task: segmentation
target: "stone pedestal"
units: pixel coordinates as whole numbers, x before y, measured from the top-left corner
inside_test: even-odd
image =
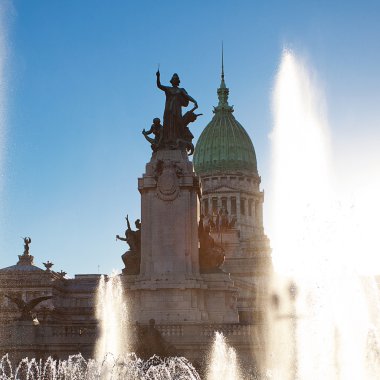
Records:
[[[141,278],[153,281],[172,277],[185,279],[199,277],[197,224],[198,214],[199,181],[193,171],[192,163],[188,160],[187,155],[184,151],[176,150],[162,150],[153,154],[151,160],[146,166],[146,173],[139,180],[139,190],[141,194],[141,209],[142,223],[141,250],[142,254],[140,272]]]
[[[180,150],[161,150],[154,153],[150,161],[146,166],[146,173],[139,180],[139,190],[141,194],[141,259],[140,274],[136,276],[122,276],[130,303],[131,319],[143,323],[147,323],[152,318],[158,323],[238,323],[237,303],[237,290],[227,273],[221,272],[201,275],[199,269],[198,217],[200,189],[199,181],[185,152]]]

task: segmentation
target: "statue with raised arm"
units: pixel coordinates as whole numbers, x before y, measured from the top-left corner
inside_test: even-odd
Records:
[[[29,255],[29,246],[31,243],[31,238],[29,237],[25,237],[23,238],[24,242],[24,255]]]
[[[157,87],[161,90],[165,92],[166,98],[163,122],[163,131],[162,142],[165,147],[172,149],[184,148],[188,150],[187,143],[191,143],[192,135],[188,135],[190,130],[186,129],[188,124],[196,119],[198,115],[193,112],[198,106],[197,102],[187,93],[185,89],[179,87],[180,81],[178,74],[174,73],[170,81],[171,86],[165,86],[160,83],[160,73],[158,70],[156,74],[157,80]],[[194,108],[190,112],[185,119],[182,115],[182,107],[187,107],[190,102],[194,103]],[[185,144],[181,143],[183,139],[186,143]]]
[[[128,250],[131,252],[136,252],[139,250],[138,243],[138,242],[135,235],[136,231],[133,231],[131,228],[129,220],[127,215],[126,219],[127,223],[127,229],[125,232],[125,238],[121,237],[118,235],[116,235],[116,239],[119,240],[124,241],[128,244],[130,249]]]
[[[126,268],[122,269],[124,274],[139,274],[140,269],[141,251],[141,224],[140,219],[135,220],[136,231],[132,230],[129,220],[128,214],[126,218],[127,224],[127,229],[125,232],[125,238],[116,235],[116,240],[125,241],[129,246],[129,250],[122,255],[122,259]]]
[[[19,259],[17,265],[26,266],[34,265],[33,264],[33,260],[34,258],[29,252],[30,247],[29,246],[31,243],[31,238],[29,237],[22,237],[24,244],[24,250],[22,255],[18,255]]]

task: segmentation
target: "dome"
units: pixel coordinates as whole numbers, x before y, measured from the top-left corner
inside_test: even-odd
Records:
[[[220,88],[217,90],[219,101],[218,107],[214,107],[214,117],[203,131],[196,144],[193,161],[195,170],[198,175],[208,175],[233,173],[242,172],[253,175],[258,175],[257,168],[256,154],[251,140],[248,134],[241,124],[237,121],[233,115],[233,107],[228,104],[228,97],[229,91],[224,82],[224,74],[222,69],[222,78]]]
[[[45,271],[41,269],[34,265],[33,261],[34,257],[33,256],[29,254],[24,252],[24,254],[23,255],[19,255],[19,260],[17,264],[15,265],[0,269],[0,273],[19,272],[43,272]]]
[[[19,272],[44,272],[44,270],[33,265],[14,265],[12,266],[0,269],[0,273]]]

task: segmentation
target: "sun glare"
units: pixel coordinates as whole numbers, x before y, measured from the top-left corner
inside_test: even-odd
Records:
[[[273,237],[273,261],[276,283],[273,290],[277,296],[277,309],[272,317],[273,336],[272,357],[276,359],[272,366],[276,378],[287,379],[375,379],[379,370],[378,345],[379,294],[373,278],[367,275],[370,267],[376,264],[374,259],[379,253],[374,224],[378,206],[377,193],[379,184],[376,171],[363,175],[351,171],[342,172],[334,159],[322,94],[306,65],[293,52],[284,50],[276,81],[273,99],[274,119],[274,129],[272,134],[273,158]],[[352,180],[362,176],[367,182],[358,183]]]

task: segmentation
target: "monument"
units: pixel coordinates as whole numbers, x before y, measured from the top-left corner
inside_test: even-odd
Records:
[[[260,179],[258,175],[253,145],[243,127],[237,123],[227,102],[228,94],[222,70],[222,83],[218,90],[219,104],[214,110],[215,114],[194,148],[191,124],[202,114],[196,114],[197,102],[180,84],[179,74],[173,74],[168,87],[161,83],[160,73],[156,72],[156,86],[165,94],[165,104],[162,121],[156,116],[150,129],[141,132],[151,146],[152,154],[138,183],[138,190],[141,195],[141,220],[137,219],[133,228],[127,215],[127,228],[124,235],[116,235],[116,239],[127,243],[129,248],[122,256],[124,267],[120,277],[128,303],[131,330],[136,332],[136,351],[148,357],[156,348],[164,354],[174,353],[187,358],[201,368],[216,331],[220,331],[237,350],[240,361],[255,367],[264,348],[260,336],[262,329],[261,304],[265,291],[265,278],[270,272],[270,247],[262,226],[262,213],[263,193],[259,190]],[[2,328],[0,343],[0,355],[9,351],[17,360],[25,356],[44,358],[50,355],[61,358],[80,352],[86,357],[93,357],[95,344],[99,336],[99,323],[95,316],[95,295],[100,275],[91,274],[77,275],[70,280],[63,271],[55,272],[50,261],[44,263],[46,270],[34,266],[29,250],[30,238],[24,238],[24,253],[17,264],[0,270],[0,320]],[[14,327],[21,315],[15,299],[28,311],[33,310],[39,322],[38,327],[28,322],[23,328],[23,334],[29,338],[22,340]],[[226,142],[233,145],[225,147],[219,136],[226,128],[241,138]],[[210,152],[206,135],[214,137],[215,146]],[[194,152],[196,172],[189,158]],[[228,149],[229,155],[218,154]],[[236,153],[242,147],[243,154]],[[185,110],[191,102],[192,108]]]
[[[166,97],[163,124],[156,136],[151,159],[147,164],[145,172],[138,182],[138,188],[141,194],[141,262],[139,274],[128,276],[127,272],[124,280],[128,296],[133,300],[131,310],[134,319],[146,324],[153,316],[157,324],[164,323],[238,323],[238,313],[236,307],[237,291],[227,273],[220,271],[218,267],[221,263],[203,273],[199,258],[199,239],[198,232],[200,185],[188,155],[193,152],[192,135],[188,126],[191,121],[195,121],[198,116],[193,113],[198,104],[184,89],[179,87],[180,80],[177,74],[172,75],[171,86],[165,86],[161,84],[159,71],[157,73],[157,87],[165,93]],[[190,102],[194,103],[194,109],[182,115],[182,108],[187,106]]]

